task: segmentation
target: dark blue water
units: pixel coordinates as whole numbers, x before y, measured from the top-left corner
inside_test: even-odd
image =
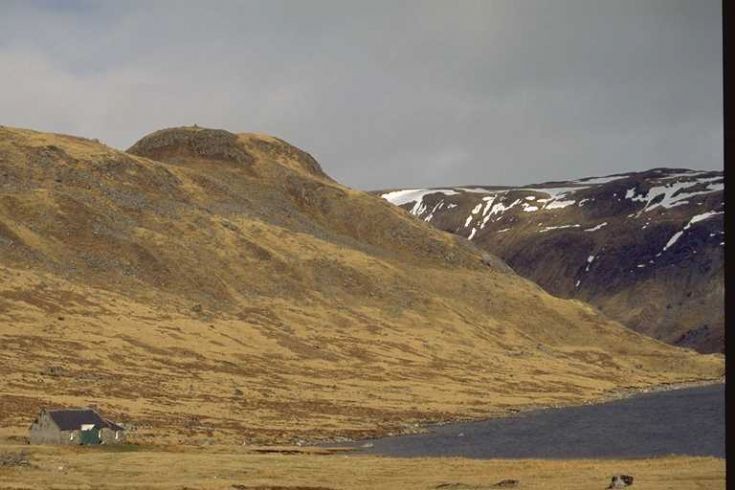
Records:
[[[648,457],[674,454],[725,457],[725,428],[724,385],[709,386],[646,394],[597,405],[539,410],[512,417],[476,422],[432,427],[429,433],[394,437],[359,442],[352,445],[358,447],[367,441],[374,447],[360,449],[359,453],[363,453],[402,457],[424,457],[515,458],[571,458]]]

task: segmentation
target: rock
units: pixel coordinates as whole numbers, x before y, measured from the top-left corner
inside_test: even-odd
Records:
[[[64,367],[56,365],[50,365],[52,366],[47,366],[43,368],[40,372],[40,374],[44,375],[57,377],[60,376],[64,376],[68,373]]]
[[[492,485],[493,488],[515,488],[519,486],[519,480],[511,479],[504,479]]]
[[[24,450],[18,452],[14,452],[0,453],[0,467],[23,466],[29,466],[30,462],[26,451]]]
[[[619,475],[615,475],[612,477],[610,485],[606,488],[611,489],[616,489],[628,487],[633,485],[633,480],[634,480],[633,476],[621,474]]]
[[[230,230],[235,232],[239,231],[239,228],[233,223],[228,220],[224,219],[220,222],[224,227]]]
[[[191,158],[199,158],[250,165],[254,159],[238,142],[237,135],[224,130],[206,129],[191,127],[179,127],[160,130],[146,136],[129,148],[128,152],[136,155],[164,161]]]

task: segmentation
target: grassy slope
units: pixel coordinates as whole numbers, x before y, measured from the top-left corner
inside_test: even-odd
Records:
[[[184,443],[292,441],[296,439],[375,434],[403,430],[416,421],[489,416],[515,408],[598,399],[613,389],[718,377],[724,370],[721,358],[673,348],[622,328],[579,302],[557,299],[496,263],[489,268],[475,249],[410,217],[377,197],[347,189],[325,177],[306,154],[274,138],[252,134],[212,138],[205,130],[176,129],[173,147],[160,140],[131,149],[169,163],[117,151],[90,140],[0,127],[0,410],[0,434],[20,436],[40,405],[97,404],[114,419],[135,423],[134,439]]]

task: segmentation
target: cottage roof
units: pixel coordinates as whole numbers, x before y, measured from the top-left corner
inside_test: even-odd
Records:
[[[115,430],[123,430],[121,427],[103,418],[93,409],[60,409],[56,410],[48,410],[48,414],[60,430],[78,430],[82,424],[92,424],[97,427],[106,427]]]

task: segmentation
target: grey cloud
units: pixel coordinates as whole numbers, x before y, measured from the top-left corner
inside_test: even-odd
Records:
[[[3,124],[96,137],[123,149],[147,132],[164,127],[194,123],[238,131],[261,131],[275,134],[311,152],[331,175],[349,185],[362,189],[461,184],[519,184],[665,166],[719,169],[723,166],[721,8],[719,1],[678,2],[674,0],[357,2],[329,1],[287,2],[66,2],[63,9],[53,2],[5,2],[0,7],[0,106]]]

